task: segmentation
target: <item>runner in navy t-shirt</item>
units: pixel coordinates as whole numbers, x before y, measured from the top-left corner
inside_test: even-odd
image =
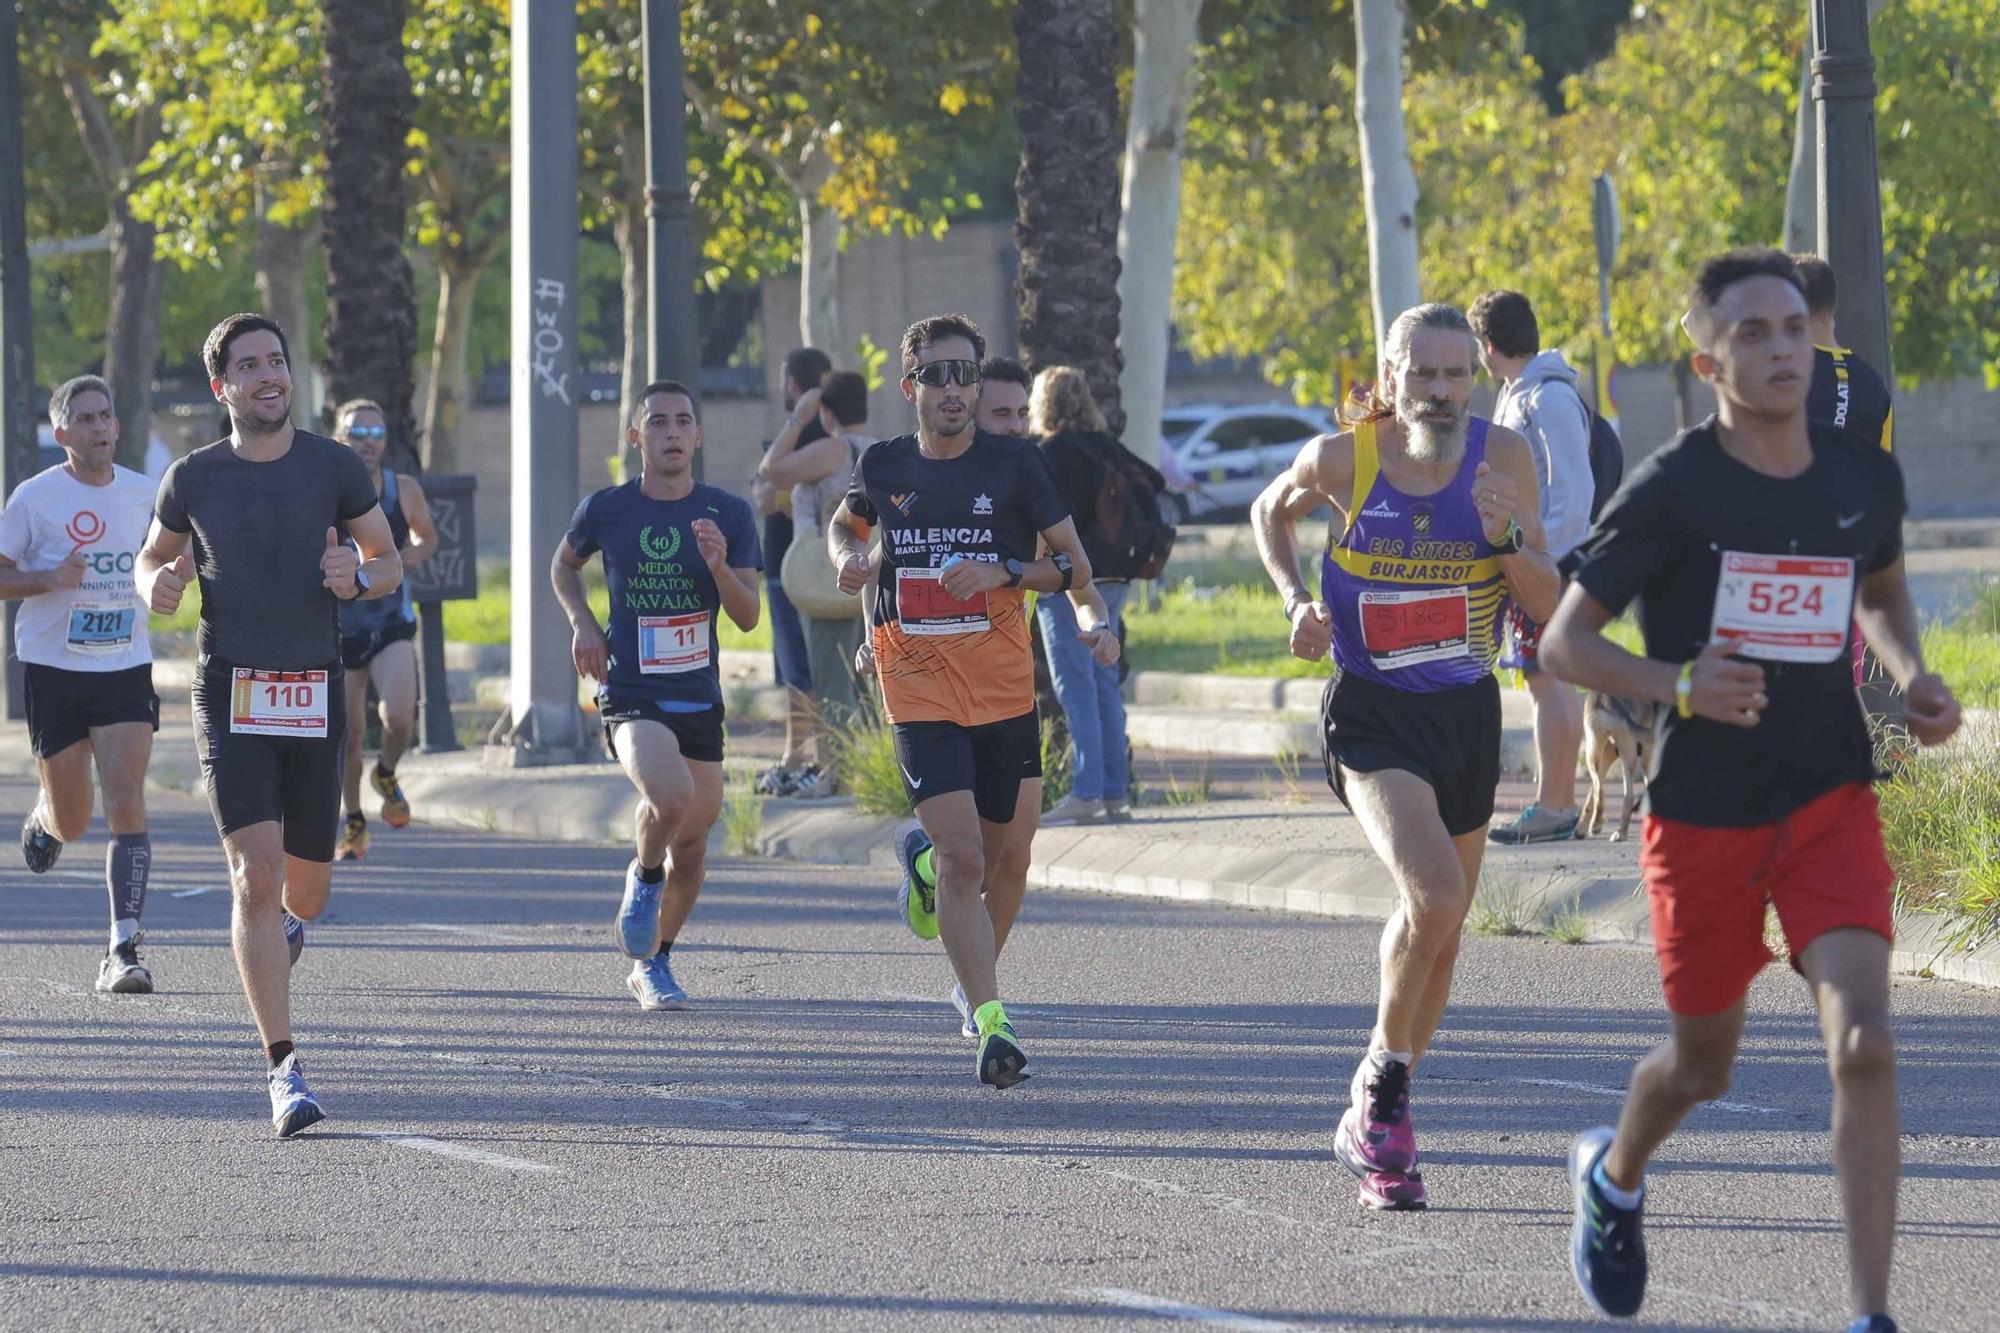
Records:
[[[640,480],[598,491],[581,503],[552,565],[552,584],[574,628],[573,653],[578,673],[599,682],[597,701],[607,746],[640,793],[636,850],[614,930],[621,949],[636,962],[627,984],[644,1009],[682,1008],[687,1000],[670,967],[669,952],[702,887],[707,837],[720,812],[723,787],[723,711],[715,630],[718,609],[746,632],[758,623],[760,558],[753,511],[744,500],[694,480],[691,463],[702,438],[694,396],[680,384],[663,380],[647,386],[635,404],[627,438],[640,451]],[[610,629],[601,628],[587,602],[580,571],[601,550],[610,594]]]

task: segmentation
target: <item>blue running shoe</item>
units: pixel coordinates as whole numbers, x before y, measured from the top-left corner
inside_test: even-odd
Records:
[[[268,1073],[273,1125],[279,1138],[288,1138],[325,1119],[325,1113],[306,1084],[298,1054],[294,1052]]]
[[[628,868],[623,898],[614,925],[614,934],[619,947],[627,957],[642,961],[652,958],[658,947],[659,914],[664,882],[647,883],[639,878],[639,865],[636,858]]]
[[[290,964],[295,967],[300,957],[305,941],[305,923],[286,910],[283,914],[283,930],[288,949]]]
[[[32,873],[44,874],[55,865],[64,845],[44,828],[39,819],[40,803],[22,825],[21,846],[25,864]]]
[[[916,865],[917,858],[932,847],[929,838],[914,820],[896,835],[896,852],[903,874],[898,896],[899,912],[908,928],[920,939],[935,940],[939,934],[935,883],[926,881]]]
[[[681,1010],[687,1007],[687,995],[676,981],[667,957],[657,955],[651,958],[636,962],[628,976],[627,986],[644,1010]]]
[[[1642,1231],[1642,1203],[1629,1209],[1617,1205],[1604,1194],[1595,1178],[1598,1165],[1613,1142],[1614,1130],[1602,1125],[1580,1135],[1572,1147],[1568,1161],[1576,1208],[1572,1247],[1572,1269],[1579,1288],[1594,1307],[1607,1316],[1630,1317],[1639,1311],[1645,1294],[1647,1264]]]
[[[1848,1333],[1898,1333],[1898,1326],[1895,1320],[1888,1315],[1879,1313],[1855,1319],[1849,1326]]]

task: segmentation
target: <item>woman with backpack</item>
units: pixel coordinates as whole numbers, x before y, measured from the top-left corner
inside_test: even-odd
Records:
[[[1122,612],[1131,578],[1156,575],[1174,535],[1161,519],[1158,498],[1165,486],[1163,477],[1109,434],[1083,373],[1071,367],[1053,365],[1038,373],[1031,393],[1030,422],[1075,519],[1112,627],[1122,636]],[[1044,827],[1130,818],[1126,716],[1118,665],[1099,665],[1080,638],[1075,614],[1065,597],[1039,597],[1037,618],[1056,693],[1066,719],[1071,744],[1071,792],[1041,818]]]

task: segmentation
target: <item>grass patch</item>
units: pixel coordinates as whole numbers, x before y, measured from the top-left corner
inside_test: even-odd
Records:
[[[1571,945],[1581,945],[1588,941],[1590,928],[1588,918],[1582,910],[1579,897],[1572,896],[1561,904],[1551,916],[1548,926],[1548,932],[1551,938],[1560,943]]]
[[[1496,937],[1516,937],[1535,934],[1539,925],[1539,917],[1528,895],[1517,889],[1501,890],[1488,890],[1483,879],[1466,919],[1466,929],[1477,935]]]
[[[1171,772],[1166,772],[1163,793],[1165,804],[1177,807],[1208,803],[1213,797],[1213,784],[1207,757],[1202,755],[1185,784]]]
[[[841,759],[840,782],[861,812],[879,816],[909,816],[912,812],[889,726],[871,709],[863,709],[851,723],[834,729],[838,737]]]
[[[722,813],[725,849],[731,854],[746,857],[756,857],[762,854],[761,834],[763,819],[763,800],[755,791],[753,778],[746,774],[729,781],[726,785]]]
[[[1987,749],[1961,740],[1935,751],[1908,747],[1894,779],[1878,786],[1884,838],[1891,864],[1897,874],[1896,895],[1898,909],[1939,914],[1947,920],[1947,937],[1955,948],[1970,950],[2000,934],[2000,776]]]
[[[1073,781],[1072,754],[1067,742],[1058,743],[1052,722],[1044,717],[1041,721],[1040,749],[1042,770],[1041,811],[1046,813],[1071,792]]]
[[[511,641],[510,567],[504,562],[481,565],[478,598],[443,603],[444,632],[449,641],[479,644],[503,644]],[[717,616],[717,636],[721,649],[769,650],[771,642],[767,607],[763,606],[760,588],[760,617],[754,630],[742,632],[724,615]],[[609,620],[609,597],[600,562],[594,561],[582,572],[589,605],[602,624]]]
[[[2000,580],[1989,580],[1976,588],[1971,606],[1952,622],[1928,625],[1923,632],[1922,645],[1927,667],[1943,676],[1965,708],[2000,709]]]

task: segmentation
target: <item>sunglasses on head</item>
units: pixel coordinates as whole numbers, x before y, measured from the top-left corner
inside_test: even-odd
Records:
[[[974,360],[962,359],[944,359],[917,366],[908,377],[916,383],[931,387],[942,387],[953,383],[966,388],[981,383],[980,363]]]
[[[386,438],[386,426],[376,425],[372,426],[348,426],[346,433],[350,438],[365,440],[380,440]]]

